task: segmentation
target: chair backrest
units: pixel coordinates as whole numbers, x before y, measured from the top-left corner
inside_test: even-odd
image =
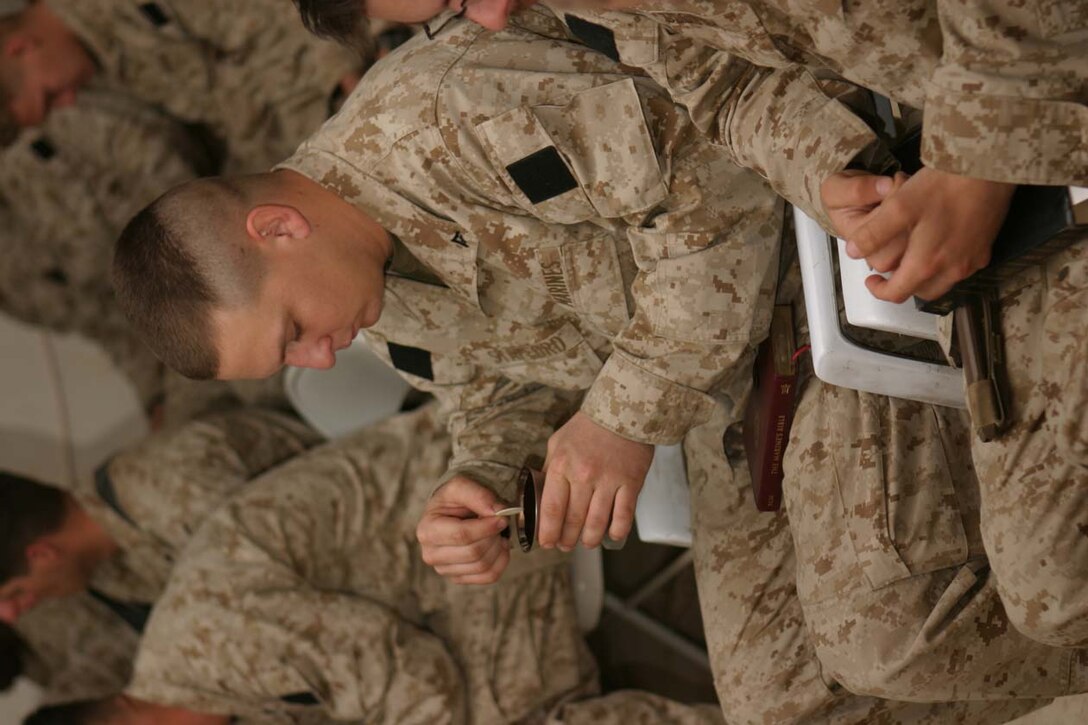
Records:
[[[338,354],[336,366],[327,370],[289,368],[285,375],[285,387],[288,398],[300,415],[316,429],[330,439],[338,438],[395,414],[400,410],[410,386],[391,368],[370,351],[361,339],[357,339],[352,345]]]
[[[833,242],[838,249],[842,241],[835,240],[814,220],[799,210],[794,209],[798,254],[802,276],[814,371],[817,377],[830,384],[877,394],[960,408],[966,407],[962,371],[949,366],[882,352],[859,345],[845,336],[840,324],[837,291],[834,277]],[[912,301],[897,305],[876,300],[862,284],[869,271],[864,261],[857,262],[840,253],[839,262],[844,268],[842,284],[851,288],[849,293],[843,292],[847,302],[854,298],[853,317],[848,306],[847,315],[852,324],[928,339],[936,339],[936,316],[916,311]]]
[[[691,506],[687,473],[681,444],[667,446],[656,446],[653,461],[638,499],[636,510],[636,521],[639,540],[689,548],[692,544]]]
[[[90,482],[97,467],[117,451],[143,438],[149,431],[148,424],[133,388],[98,345],[77,335],[62,335],[16,321],[4,315],[0,315],[0,458],[0,467],[60,486],[71,487],[77,480]]]

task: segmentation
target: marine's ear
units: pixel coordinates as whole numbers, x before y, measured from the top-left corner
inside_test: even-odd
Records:
[[[310,222],[301,211],[291,205],[265,204],[251,208],[246,217],[246,235],[253,241],[261,243],[290,240],[304,239],[310,236],[312,229]]]
[[[34,39],[26,33],[16,30],[9,33],[0,46],[0,55],[3,59],[8,60],[19,58],[23,56],[33,49],[35,45]]]
[[[28,564],[32,567],[44,565],[51,565],[60,559],[61,554],[59,549],[55,544],[44,538],[38,538],[27,545],[25,552]]]

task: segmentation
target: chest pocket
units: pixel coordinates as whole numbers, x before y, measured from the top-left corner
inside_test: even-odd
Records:
[[[579,241],[572,241],[561,245],[542,247],[534,250],[544,288],[554,301],[576,312],[580,320],[598,333],[608,337],[617,335],[630,319],[625,290],[625,284],[615,239],[610,233]]]
[[[566,323],[550,334],[541,334],[534,339],[532,335],[520,335],[503,344],[477,350],[475,354],[482,364],[497,370],[505,377],[512,381],[529,384],[537,383],[564,390],[584,390],[592,385],[600,371],[603,363],[583,336],[572,324]]]
[[[552,223],[571,224],[594,218],[614,218],[649,209],[666,197],[667,193],[638,94],[631,78],[588,89],[578,94],[565,106],[516,107],[475,127],[498,177],[503,181],[515,203],[536,218]]]

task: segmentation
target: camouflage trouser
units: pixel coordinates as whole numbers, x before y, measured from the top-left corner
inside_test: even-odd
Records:
[[[487,587],[450,585],[447,604],[427,619],[427,627],[442,639],[462,670],[466,683],[469,721],[478,725],[520,722],[542,722],[544,712],[559,702],[597,694],[596,668],[578,626],[567,559],[542,550],[513,563],[500,582]],[[519,564],[535,558],[559,563],[539,568],[529,563],[529,573],[517,571]]]
[[[890,698],[928,701],[1013,698],[1048,698],[1088,690],[1088,659],[1084,651],[1050,646],[1027,637],[1011,626],[983,548],[979,524],[979,489],[971,459],[966,412],[839,388],[811,378],[804,387],[786,457],[784,497],[796,547],[798,592],[808,629],[825,674],[851,691]]]
[[[659,725],[663,723],[674,725],[724,725],[724,720],[719,706],[709,704],[685,705],[648,692],[627,690],[614,692],[604,696],[564,704],[548,717],[545,725]]]
[[[1001,290],[1001,314],[1011,395],[1011,427],[1000,440],[986,444],[974,440],[972,450],[978,468],[983,508],[982,533],[1009,617],[1019,630],[1040,641],[1061,646],[1088,646],[1088,400],[1088,247],[1084,241],[1008,282]]]
[[[694,555],[701,606],[716,688],[726,719],[731,723],[942,723],[1002,723],[1041,705],[1042,701],[1001,700],[941,703],[909,703],[851,694],[823,672],[816,654],[815,639],[806,627],[797,590],[794,544],[785,512],[759,513],[754,507],[743,449],[731,444],[729,460],[723,453],[724,412],[720,410],[716,419],[690,432],[685,442],[695,527]]]

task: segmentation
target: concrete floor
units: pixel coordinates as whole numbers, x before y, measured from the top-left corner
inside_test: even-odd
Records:
[[[587,638],[600,664],[602,685],[606,691],[627,688],[645,689],[685,702],[714,702],[716,698],[710,672],[707,667],[647,636],[624,616],[606,608],[602,615],[600,624]],[[638,609],[682,635],[685,643],[706,649],[693,571],[690,564],[683,568],[671,583],[641,603]],[[623,551],[604,551],[605,580],[608,591],[620,599],[630,596],[656,572],[682,554],[684,550],[672,547],[641,543],[632,535]],[[1061,699],[1014,722],[1018,725],[1088,725],[1088,694]]]

